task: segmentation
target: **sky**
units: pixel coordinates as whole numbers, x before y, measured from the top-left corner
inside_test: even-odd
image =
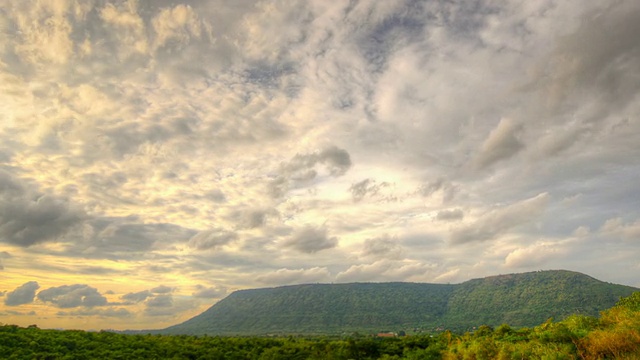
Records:
[[[235,290],[307,283],[388,282],[457,283],[484,276],[552,269],[579,271],[603,281],[640,287],[640,1],[563,0],[517,1],[466,0],[348,1],[303,0],[299,1],[196,0],[192,1],[2,0],[0,11],[0,323],[74,329],[153,329],[176,324],[197,314]]]

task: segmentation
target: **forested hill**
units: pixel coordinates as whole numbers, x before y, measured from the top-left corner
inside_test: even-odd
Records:
[[[515,326],[533,326],[553,317],[558,320],[575,313],[593,316],[615,304],[618,299],[640,289],[603,282],[583,274],[559,270],[495,276],[472,280],[459,284],[386,283],[313,284],[236,291],[201,314],[183,323],[158,331],[167,334],[255,335],[274,334],[321,334],[347,332],[408,331],[420,330],[429,331],[440,329],[465,330],[481,324],[495,326],[505,323]]]

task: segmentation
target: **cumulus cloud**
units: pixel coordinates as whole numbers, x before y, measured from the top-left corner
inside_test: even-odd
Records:
[[[463,219],[464,215],[464,213],[462,209],[452,209],[450,210],[442,210],[437,213],[436,218],[437,220],[448,221],[454,221]]]
[[[600,234],[610,237],[614,237],[622,239],[628,241],[635,241],[640,239],[640,219],[633,222],[627,223],[621,218],[617,217],[617,218],[608,219],[602,226],[600,229]]]
[[[199,284],[195,286],[196,291],[192,293],[192,296],[196,298],[202,298],[209,299],[220,298],[227,294],[227,287],[217,286],[207,287]]]
[[[363,264],[353,265],[346,270],[341,272],[336,275],[336,281],[341,282],[364,282],[371,281],[375,282],[384,281],[426,281],[434,271],[434,266],[429,264],[422,263],[414,260],[407,260],[397,261],[384,259],[368,264]]]
[[[331,146],[319,152],[303,154],[296,154],[291,160],[286,163],[281,164],[280,171],[280,175],[271,180],[268,185],[268,192],[273,198],[283,197],[292,185],[301,185],[309,182],[317,178],[321,170],[326,171],[329,176],[336,177],[343,176],[352,166],[350,154],[345,150],[335,146]],[[315,167],[322,164],[322,169]]]
[[[451,243],[456,244],[484,241],[494,239],[509,230],[519,225],[533,221],[542,214],[551,198],[547,193],[543,193],[534,197],[490,211],[484,214],[472,224],[463,226],[451,232]]]
[[[135,315],[128,310],[124,308],[117,308],[109,307],[107,308],[85,308],[77,310],[69,311],[58,311],[55,315],[62,316],[75,316],[73,317],[82,316],[87,316],[91,317],[95,316],[103,318],[130,318]]]
[[[492,130],[488,137],[483,143],[475,160],[475,166],[481,170],[499,161],[510,158],[523,149],[524,145],[517,137],[522,130],[522,126],[507,118],[502,118],[496,128]]]
[[[148,299],[145,303],[147,307],[169,307],[173,306],[173,296],[171,295],[159,295]]]
[[[593,91],[596,96],[590,99],[601,104],[599,115],[624,106],[635,97],[640,86],[627,75],[640,72],[640,63],[637,59],[640,52],[640,44],[634,35],[640,30],[638,23],[640,16],[640,6],[634,2],[621,2],[599,11],[589,11],[576,31],[562,38],[549,60],[540,71],[550,76],[541,78],[537,83],[545,89],[546,103],[554,110],[560,110],[562,105],[571,100],[578,94],[583,95],[585,89]]]
[[[215,249],[225,245],[231,242],[237,238],[237,234],[232,232],[227,231],[220,229],[213,229],[211,230],[201,231],[189,239],[188,246],[197,250],[204,250]]]
[[[1,251],[0,254],[0,270],[3,270],[4,268],[2,261],[3,259],[7,259],[12,257],[9,253],[5,251]]]
[[[147,300],[145,304],[146,306],[144,311],[144,315],[153,317],[168,316],[175,318],[180,317],[182,312],[193,309],[198,304],[193,299],[189,300],[183,299],[174,299],[170,293],[169,295],[159,295]]]
[[[548,243],[537,243],[532,245],[516,249],[511,252],[505,257],[504,264],[510,268],[529,268],[542,265],[563,253],[559,247]]]
[[[316,227],[308,225],[298,229],[297,229],[291,237],[283,242],[284,246],[294,249],[300,252],[312,254],[323,250],[336,247],[338,243],[337,237],[329,237],[327,228],[323,226]]]
[[[396,238],[393,238],[387,235],[382,235],[384,236],[367,239],[364,241],[363,248],[362,252],[364,256],[369,256],[382,258],[389,259],[399,259],[403,257],[404,252],[402,247]]]
[[[173,292],[175,289],[171,287],[165,285],[161,285],[150,289],[151,294],[152,293],[157,294],[164,294]]]
[[[7,293],[3,303],[8,306],[16,306],[30,303],[34,300],[36,292],[40,287],[36,281],[30,281]]]
[[[126,302],[133,303],[137,303],[145,300],[149,297],[153,295],[152,294],[149,290],[143,290],[143,291],[127,293],[127,294],[121,296],[121,299],[125,301]]]
[[[87,216],[80,210],[75,208],[68,200],[50,195],[39,193],[9,173],[0,169],[0,241],[15,245],[26,247],[39,243],[56,240],[68,233],[73,227],[81,223]]]
[[[103,306],[108,304],[107,300],[103,295],[99,293],[97,289],[84,284],[76,284],[72,285],[65,285],[56,287],[52,287],[41,291],[36,295],[38,299],[44,302],[48,302],[59,308],[72,308],[81,306],[86,307]]]
[[[137,257],[143,257],[149,250],[169,248],[177,243],[182,243],[193,236],[196,231],[176,225],[163,223],[141,223],[138,217],[114,218],[99,217],[83,223],[82,239],[70,245],[68,250],[73,253],[86,256],[105,258],[115,258],[119,259]]]
[[[358,202],[367,197],[374,197],[384,188],[385,188],[391,185],[386,182],[378,183],[372,179],[366,179],[352,185],[349,189],[351,193],[354,202]]]
[[[287,269],[285,268],[276,270],[276,271],[260,275],[256,278],[260,283],[272,285],[285,285],[298,284],[311,283],[326,282],[330,281],[331,275],[328,269],[324,267],[313,267],[315,268]]]

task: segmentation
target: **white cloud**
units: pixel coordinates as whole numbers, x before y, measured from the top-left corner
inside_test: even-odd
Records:
[[[411,260],[393,261],[395,260],[380,260],[369,264],[363,264],[353,265],[346,270],[341,272],[336,275],[336,281],[341,282],[362,282],[401,281],[410,281],[427,282],[433,277],[435,266]]]
[[[295,231],[293,235],[283,242],[283,246],[291,248],[303,253],[312,253],[336,247],[338,244],[338,239],[329,235],[326,227],[322,226],[316,227],[308,225]]]
[[[517,154],[524,146],[522,142],[518,139],[518,134],[522,129],[521,125],[517,124],[512,120],[507,118],[502,118],[496,128],[492,130],[487,138],[483,143],[475,162],[476,167],[482,169],[502,160],[507,159]]]
[[[512,251],[505,258],[504,262],[506,267],[515,269],[522,268],[530,268],[542,266],[547,262],[565,253],[556,245],[541,242],[526,247],[522,247]]]
[[[542,193],[534,197],[489,211],[481,216],[474,222],[452,231],[451,236],[451,242],[454,244],[460,244],[469,242],[484,241],[494,239],[517,226],[531,222],[537,219],[544,211],[551,198],[549,194]]]

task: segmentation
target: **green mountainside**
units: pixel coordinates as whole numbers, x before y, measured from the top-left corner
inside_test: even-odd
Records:
[[[513,326],[533,326],[553,317],[558,320],[575,313],[593,316],[615,304],[620,297],[627,296],[640,289],[603,282],[583,274],[567,271],[542,271],[536,272],[495,276],[472,280],[459,284],[384,283],[313,284],[236,291],[201,314],[185,322],[156,332],[167,334],[253,335],[278,334],[326,334],[346,332],[411,331],[417,330],[432,331],[440,329],[463,330],[483,324],[493,326],[508,323]]]

